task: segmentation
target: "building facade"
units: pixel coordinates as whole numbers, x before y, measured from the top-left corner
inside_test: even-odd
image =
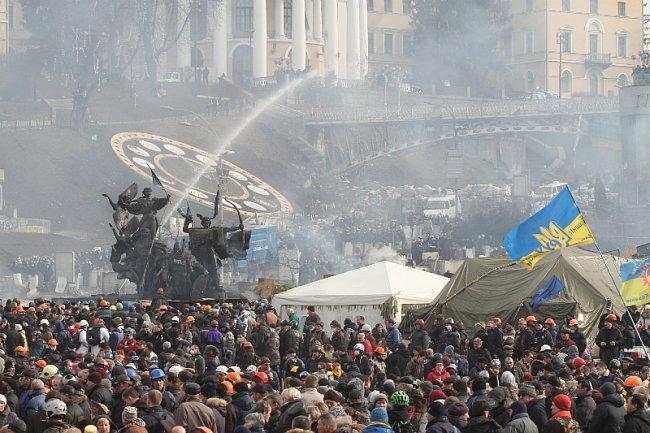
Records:
[[[168,35],[178,35],[175,46],[163,55],[160,61],[160,73],[164,74],[175,71],[188,78],[196,67],[208,67],[211,77],[227,76],[240,83],[252,80],[252,85],[262,85],[278,71],[287,70],[302,71],[307,69],[316,71],[322,75],[343,79],[358,80],[366,75],[368,68],[368,31],[367,0],[179,0],[168,3],[167,8],[158,17]]]
[[[411,33],[409,11],[405,9],[408,5],[408,0],[366,0],[368,8],[368,53],[369,75],[374,76],[385,68],[398,67],[407,67],[410,62],[410,55]]]
[[[512,48],[509,79],[514,93],[525,93],[537,90],[544,90],[563,97],[594,95],[617,95],[619,88],[631,82],[631,76],[641,50],[642,0],[513,0],[512,11]]]

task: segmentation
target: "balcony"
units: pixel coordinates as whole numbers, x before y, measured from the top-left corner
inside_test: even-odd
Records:
[[[587,67],[592,66],[596,66],[606,68],[612,65],[611,54],[607,53],[590,53],[586,55],[585,62],[587,65]]]

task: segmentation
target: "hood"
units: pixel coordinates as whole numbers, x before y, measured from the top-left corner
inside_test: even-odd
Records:
[[[612,405],[616,407],[621,407],[624,405],[624,401],[622,397],[620,395],[616,394],[612,394],[605,396],[601,401],[601,403],[607,403]]]

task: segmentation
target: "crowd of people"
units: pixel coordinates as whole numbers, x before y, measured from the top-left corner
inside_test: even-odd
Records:
[[[324,324],[313,306],[304,317],[289,309],[282,317],[265,301],[234,304],[173,304],[160,297],[150,302],[110,302],[105,299],[58,303],[38,299],[28,305],[9,299],[0,310],[0,433],[310,433],[557,433],[629,433],[650,432],[650,415],[647,408],[649,371],[648,360],[622,352],[630,334],[626,321],[611,310],[603,316],[594,344],[589,343],[576,318],[558,321],[530,316],[510,324],[495,317],[468,330],[450,318],[436,317],[427,322],[420,318],[405,336],[392,319],[370,324],[361,316]],[[643,330],[650,329],[650,305],[632,322]]]

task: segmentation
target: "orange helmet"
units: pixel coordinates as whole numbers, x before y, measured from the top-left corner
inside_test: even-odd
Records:
[[[549,317],[550,318],[545,319],[544,323],[551,326],[555,326],[556,323],[555,323],[554,319],[553,319]]]
[[[190,316],[192,315],[188,316],[187,315],[186,322],[191,323],[195,321],[195,320],[194,316]]]
[[[527,316],[525,320],[526,320],[527,323],[536,322],[537,320],[534,315],[531,315]]]
[[[379,355],[385,355],[386,353],[386,352],[384,348],[385,347],[379,346],[376,348],[375,348],[374,352]]]
[[[35,362],[36,367],[41,370],[47,366],[47,362],[45,360],[41,359],[40,359]]]
[[[99,302],[99,306],[102,307],[108,307],[110,305],[108,301],[104,299],[101,299]]]
[[[227,381],[231,383],[232,384],[237,383],[241,381],[241,377],[239,373],[232,371],[230,372],[228,372],[226,376]]]
[[[629,388],[633,388],[639,386],[641,386],[643,383],[641,378],[637,376],[629,376],[625,379],[624,383],[624,387]]]
[[[578,320],[574,318],[574,319],[569,320],[569,326],[579,326],[579,324]]]

